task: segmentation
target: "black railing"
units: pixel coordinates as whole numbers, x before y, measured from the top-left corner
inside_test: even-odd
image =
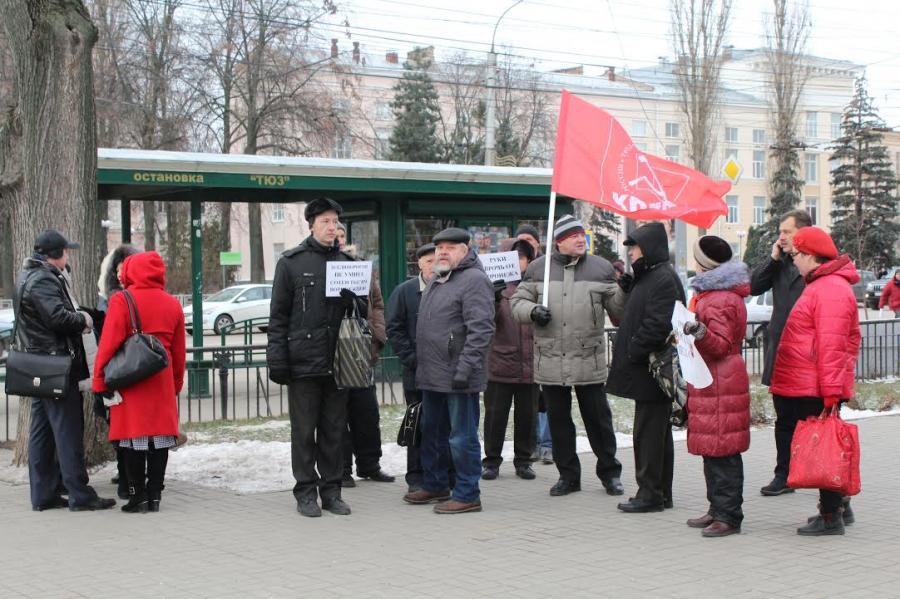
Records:
[[[284,416],[288,413],[287,389],[269,380],[265,357],[266,346],[261,344],[188,348],[189,357],[184,388],[178,399],[180,417],[183,422],[199,422]],[[900,377],[900,319],[861,322],[861,345],[856,368],[857,381]],[[376,392],[381,404],[403,404],[402,370],[397,357],[382,357],[376,369]],[[765,329],[758,334],[760,323],[750,323],[741,352],[752,380],[758,381],[764,366]],[[4,391],[0,400],[0,442],[15,439],[19,402],[17,397],[7,397]],[[607,361],[611,358],[616,329],[607,329]],[[0,389],[5,379],[4,359],[0,357]]]

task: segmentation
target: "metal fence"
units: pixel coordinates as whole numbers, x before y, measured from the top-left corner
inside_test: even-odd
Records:
[[[287,390],[269,380],[265,357],[266,345],[258,344],[189,348],[185,386],[177,401],[182,422],[202,422],[283,416],[288,413]],[[856,370],[856,380],[869,380],[900,377],[900,319],[861,322],[861,344]],[[381,404],[402,404],[404,400],[402,385],[402,369],[396,357],[383,357],[376,368],[376,393]],[[0,442],[15,439],[19,402],[17,397],[7,397],[4,392],[0,398]],[[741,348],[751,379],[757,380],[764,368],[763,335],[749,335]],[[616,329],[607,329],[607,361],[611,358]],[[4,378],[0,366],[0,381]]]

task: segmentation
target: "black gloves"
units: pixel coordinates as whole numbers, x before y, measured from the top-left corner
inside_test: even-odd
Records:
[[[453,390],[464,390],[468,389],[469,385],[468,377],[466,377],[456,374],[453,379],[451,386]]]
[[[507,284],[504,280],[493,281],[493,286],[495,301],[497,303],[501,302],[501,297],[502,291],[506,289]]]
[[[548,307],[541,305],[533,307],[530,317],[538,326],[546,326],[551,320],[551,313]]]
[[[274,382],[281,385],[288,385],[291,381],[291,376],[289,368],[269,368],[269,378]]]
[[[102,419],[106,419],[108,415],[107,412],[108,409],[104,403],[103,399],[110,399],[114,396],[113,392],[107,391],[108,392],[93,393],[93,399],[92,410],[95,417]]]
[[[634,283],[634,278],[632,274],[626,273],[622,273],[617,280],[617,283],[622,290],[626,293],[629,293],[633,287]]]
[[[683,328],[683,332],[687,335],[692,335],[698,340],[702,339],[705,335],[707,331],[707,327],[702,323],[698,321],[692,321],[685,323]]]

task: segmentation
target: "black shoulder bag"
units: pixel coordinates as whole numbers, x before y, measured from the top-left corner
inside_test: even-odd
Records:
[[[47,353],[30,351],[26,348],[19,349],[18,326],[22,316],[22,296],[27,286],[27,279],[22,285],[17,302],[13,334],[13,347],[9,348],[6,364],[5,390],[7,395],[12,395],[45,399],[58,399],[64,396],[71,370],[73,358],[72,351],[61,353]]]
[[[110,389],[117,390],[129,387],[165,369],[169,365],[168,355],[162,344],[156,337],[142,332],[140,318],[134,300],[129,291],[123,289],[122,293],[128,307],[132,331],[131,335],[127,338],[104,368],[104,381]]]

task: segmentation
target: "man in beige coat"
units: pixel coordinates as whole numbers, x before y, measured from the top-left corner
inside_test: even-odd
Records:
[[[605,391],[607,376],[605,325],[605,311],[617,320],[623,314],[625,295],[615,282],[614,267],[603,258],[586,254],[585,230],[581,222],[569,215],[560,218],[554,228],[554,241],[557,247],[551,254],[549,306],[543,307],[545,255],[531,263],[511,300],[513,317],[520,322],[534,322],[534,380],[541,386],[547,406],[554,458],[561,478],[550,490],[550,495],[559,496],[580,490],[581,467],[576,452],[575,428],[571,415],[571,393],[574,388],[590,444],[597,458],[596,472],[608,494],[621,495],[624,491],[620,480],[621,464],[615,457],[616,443],[611,414]]]

